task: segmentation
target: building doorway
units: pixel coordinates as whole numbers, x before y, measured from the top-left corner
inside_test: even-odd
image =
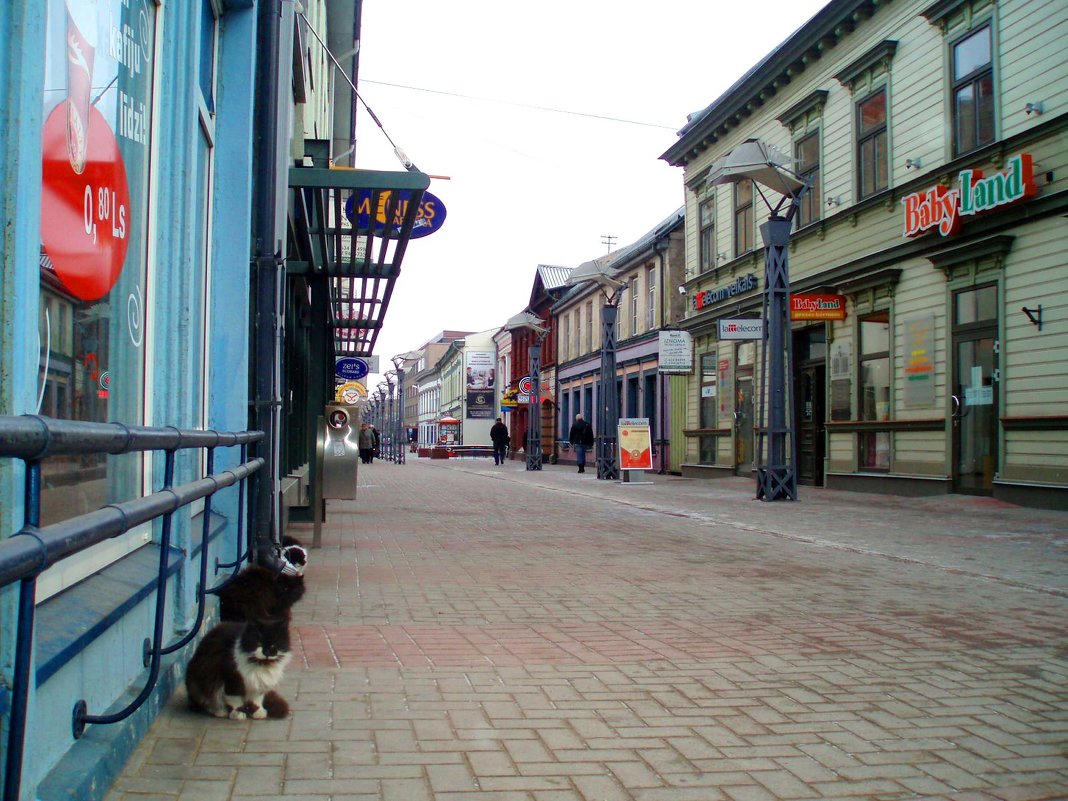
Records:
[[[822,325],[794,332],[795,373],[794,385],[797,389],[794,399],[798,462],[798,482],[807,485],[822,486],[824,477],[826,410],[826,327]]]
[[[749,476],[755,468],[755,428],[756,424],[754,382],[755,346],[753,342],[743,342],[737,345],[736,358],[734,420],[735,464],[735,471],[737,475]]]
[[[998,397],[997,384],[999,372],[998,341],[998,307],[997,286],[993,284],[959,291],[953,294],[953,385],[951,398],[953,486],[955,492],[965,494],[992,495],[993,481],[998,469]]]

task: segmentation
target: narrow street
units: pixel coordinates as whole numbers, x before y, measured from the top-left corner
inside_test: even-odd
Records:
[[[293,611],[294,658],[281,689],[294,713],[285,721],[221,721],[187,712],[183,693],[173,697],[108,795],[108,800],[259,801],[743,801],[952,799],[962,801],[1033,801],[1068,798],[1068,514],[1018,508],[980,497],[908,499],[801,488],[798,503],[753,501],[753,481],[701,481],[650,475],[651,484],[611,484],[561,465],[530,474],[519,461],[495,468],[490,459],[410,460],[405,467],[379,462],[361,469],[357,502],[331,502],[322,548],[311,552],[305,599]],[[311,530],[291,530],[310,544]]]

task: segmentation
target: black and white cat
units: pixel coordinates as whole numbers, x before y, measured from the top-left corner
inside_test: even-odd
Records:
[[[220,618],[224,621],[244,621],[258,619],[289,618],[292,606],[303,597],[305,590],[303,574],[307,564],[307,551],[296,539],[286,536],[283,540],[282,545],[272,568],[259,565],[251,565],[245,568],[218,593],[220,604]]]
[[[240,720],[249,717],[256,719],[286,717],[289,711],[288,704],[275,690],[282,679],[285,668],[292,657],[288,624],[288,619],[220,623],[208,632],[197,648],[187,668],[186,681],[190,708],[217,716]]]

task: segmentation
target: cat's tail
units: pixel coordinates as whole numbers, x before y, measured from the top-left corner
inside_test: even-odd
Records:
[[[270,690],[264,696],[262,705],[266,712],[268,718],[284,718],[288,716],[289,712],[289,706],[287,701],[283,698],[274,690]]]

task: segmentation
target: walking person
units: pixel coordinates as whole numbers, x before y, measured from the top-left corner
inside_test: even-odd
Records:
[[[360,429],[358,435],[358,450],[361,461],[365,464],[370,464],[374,453],[374,434],[368,423],[365,422],[360,424]]]
[[[373,442],[371,458],[369,459],[369,463],[373,463],[373,458],[380,456],[380,447],[381,439],[380,434],[375,426],[372,423],[369,427],[372,435]]]
[[[493,449],[495,465],[501,465],[505,462],[510,438],[508,428],[503,422],[501,417],[497,417],[495,423],[491,428],[490,433]]]
[[[576,414],[575,421],[570,430],[569,441],[575,447],[578,467],[578,473],[585,473],[586,455],[586,450],[594,445],[594,434],[592,426],[584,419],[582,414]]]

